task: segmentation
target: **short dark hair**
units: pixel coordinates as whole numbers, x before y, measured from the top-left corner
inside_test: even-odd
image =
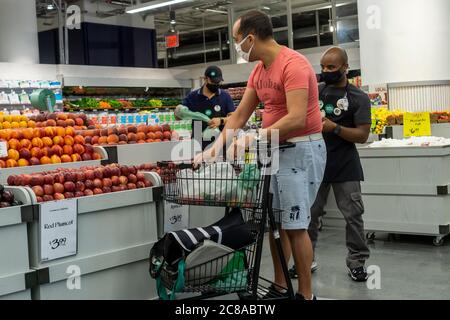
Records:
[[[260,11],[256,10],[252,10],[244,14],[240,18],[240,25],[239,32],[245,37],[251,33],[258,37],[258,38],[262,40],[266,40],[269,38],[273,38],[273,26],[270,17],[266,14]]]

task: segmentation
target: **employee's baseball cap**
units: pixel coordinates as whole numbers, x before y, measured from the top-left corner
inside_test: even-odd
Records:
[[[220,68],[216,66],[210,66],[206,69],[205,73],[205,77],[206,77],[210,78],[212,82],[218,83],[222,81],[223,81],[223,79],[222,72]]]

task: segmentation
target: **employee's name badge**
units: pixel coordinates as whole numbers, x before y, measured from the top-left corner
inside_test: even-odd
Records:
[[[221,106],[220,105],[216,105],[214,108],[214,109],[216,112],[220,112],[221,110]]]
[[[210,111],[209,109],[205,111],[205,113],[208,117],[212,115],[211,109]]]

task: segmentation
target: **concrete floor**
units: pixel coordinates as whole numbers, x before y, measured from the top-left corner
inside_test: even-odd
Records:
[[[331,227],[324,226],[319,238],[316,254],[316,259],[320,268],[313,274],[313,291],[319,298],[328,299],[356,300],[363,299],[393,299],[397,300],[410,299],[450,299],[450,241],[448,237],[442,247],[433,247],[431,237],[401,236],[394,240],[390,240],[387,234],[377,234],[374,243],[370,244],[371,256],[366,266],[374,265],[379,266],[381,289],[369,289],[366,283],[357,283],[348,278],[345,260],[347,250],[345,246],[345,233],[343,228]],[[273,272],[270,252],[268,246],[268,241],[265,241],[261,274],[267,278],[272,279]],[[297,286],[297,280],[293,281],[294,290]]]

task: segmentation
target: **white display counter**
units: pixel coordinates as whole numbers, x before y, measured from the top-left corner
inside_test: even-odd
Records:
[[[24,188],[14,187],[8,187],[4,188],[13,192],[16,200],[22,201],[24,205],[0,209],[0,300],[4,299],[21,300],[31,300],[31,287],[36,285],[36,275],[35,271],[30,270],[29,263],[27,233],[27,222],[32,215],[32,201],[28,193]]]
[[[29,232],[30,266],[37,272],[38,286],[32,289],[32,298],[44,300],[63,299],[152,299],[157,297],[155,284],[148,271],[148,260],[150,249],[158,239],[156,202],[161,199],[162,186],[78,198],[77,255],[46,262],[42,262],[40,258],[39,216],[40,206],[32,194],[31,198],[34,203],[34,220],[30,223]],[[74,267],[80,271],[80,288],[74,288],[69,285]]]
[[[391,148],[373,148],[363,147],[359,149],[362,165],[364,170],[365,180],[362,184],[362,192],[365,209],[364,220],[368,238],[373,239],[376,231],[398,234],[413,234],[434,236],[433,244],[440,246],[443,242],[443,238],[450,233],[450,146],[445,147],[413,147]],[[326,208],[326,223],[340,224],[344,223],[342,216],[337,208],[331,191]]]

